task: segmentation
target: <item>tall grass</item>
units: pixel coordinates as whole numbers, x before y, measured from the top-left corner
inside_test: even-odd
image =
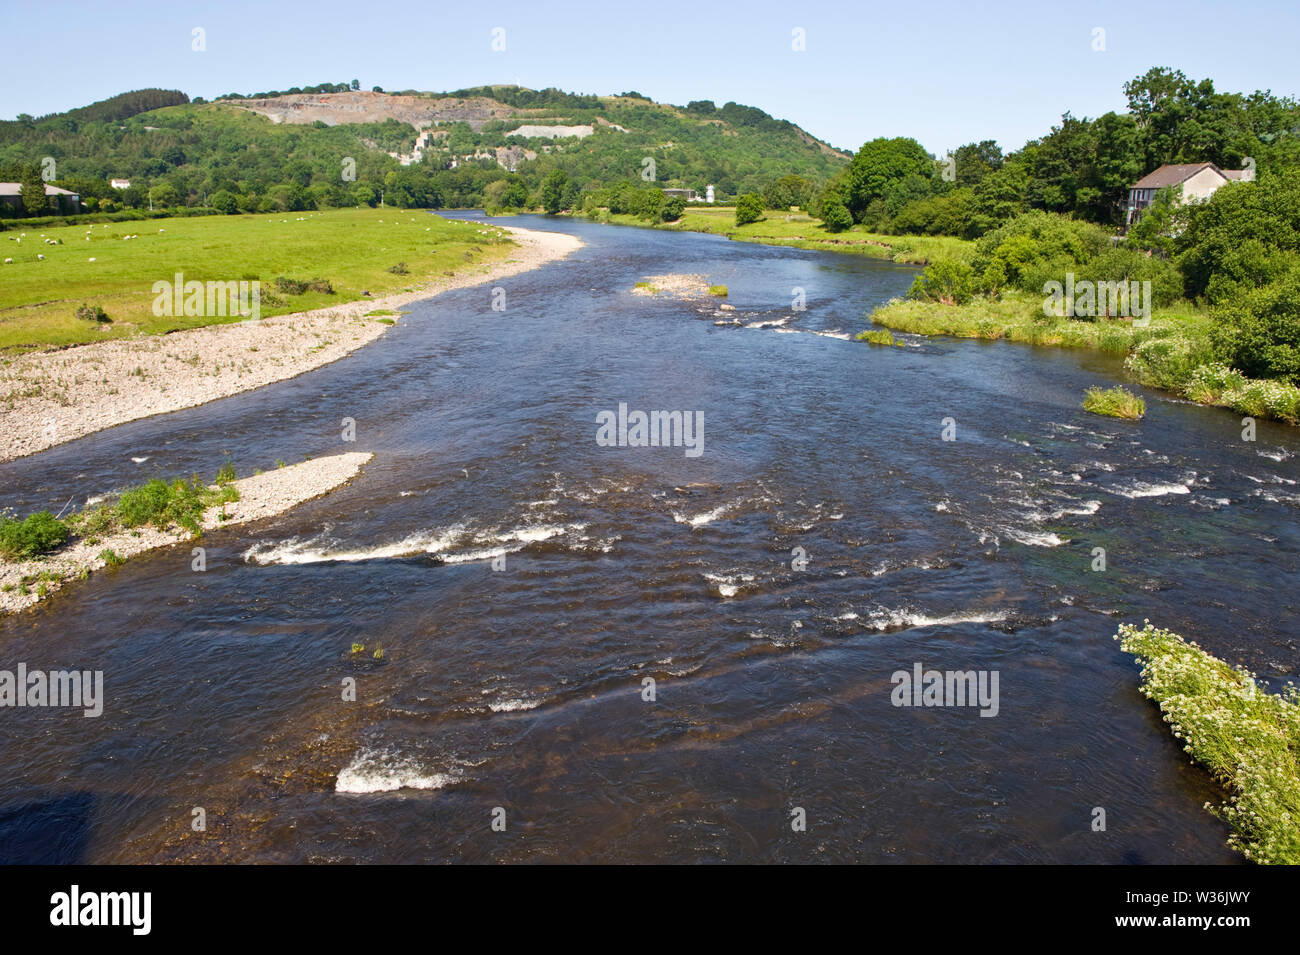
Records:
[[[1228,844],[1255,862],[1266,864],[1300,864],[1300,693],[1292,683],[1279,695],[1268,692],[1249,672],[1232,667],[1174,633],[1154,628],[1147,620],[1142,629],[1122,624],[1116,636],[1123,650],[1141,661],[1142,694],[1158,704],[1175,737],[1184,741],[1184,750],[1227,788],[1229,800],[1215,811],[1233,829]]]
[[[1082,406],[1085,410],[1095,414],[1127,419],[1141,419],[1145,413],[1145,401],[1122,387],[1116,386],[1109,389],[1094,386],[1086,390]]]

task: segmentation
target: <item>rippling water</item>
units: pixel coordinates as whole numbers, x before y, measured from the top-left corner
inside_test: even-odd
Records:
[[[1138,692],[1136,669],[1111,638],[1119,622],[1149,618],[1275,680],[1300,665],[1296,598],[1300,444],[1293,431],[1261,422],[1257,443],[1242,443],[1236,417],[1147,393],[1149,417],[1137,425],[1089,416],[1078,407],[1084,387],[1120,377],[1116,360],[1082,352],[908,337],[902,349],[851,342],[871,307],[906,290],[913,270],[861,258],[735,243],[712,237],[523,218],[521,224],[574,232],[588,244],[570,259],[505,281],[507,311],[493,311],[490,286],[454,291],[416,306],[383,339],[318,372],[199,408],[133,423],[0,467],[0,505],[54,508],[151,476],[214,470],[229,452],[241,473],[349,449],[376,453],[354,484],[275,520],[207,535],[207,572],[191,572],[188,545],[141,557],[0,623],[1,666],[103,669],[108,700],[99,720],[59,710],[6,710],[0,723],[0,856],[75,861],[553,861],[1230,862],[1225,828],[1200,807],[1218,794]],[[941,670],[998,670],[1000,710],[893,707],[891,674],[918,664]],[[623,402],[631,409],[703,412],[705,449],[599,447],[596,415]],[[630,295],[634,281],[663,272],[698,272],[728,287],[735,310]],[[353,642],[386,648],[383,661],[350,659]],[[340,442],[342,418],[356,419],[356,445]],[[1091,832],[1092,808],[1106,808],[1107,832]],[[206,810],[207,833],[191,831],[193,808]],[[1091,571],[1094,547],[1106,548],[1107,571]],[[346,677],[357,680],[357,702],[340,699]],[[793,809],[806,811],[807,832],[791,831]],[[806,289],[808,310],[792,311],[793,289]],[[494,808],[505,810],[505,832],[491,830]]]

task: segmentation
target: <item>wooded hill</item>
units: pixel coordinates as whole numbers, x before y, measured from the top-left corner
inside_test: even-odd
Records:
[[[636,93],[600,97],[506,86],[483,87],[447,93],[360,91],[354,82],[189,102],[180,91],[141,90],[60,114],[0,123],[0,179],[19,181],[48,156],[56,160],[57,184],[78,192],[101,210],[147,205],[151,190],[155,205],[215,206],[223,211],[265,211],[375,203],[436,208],[481,206],[486,184],[504,179],[519,193],[533,198],[549,173],[563,172],[564,189],[573,195],[623,182],[703,190],[713,184],[719,197],[760,190],[770,181],[792,172],[820,185],[844,167],[848,158],[791,123],[749,106],[696,101],[682,107],[656,103]],[[131,179],[131,190],[111,190],[111,178]],[[417,137],[427,129],[417,158]]]

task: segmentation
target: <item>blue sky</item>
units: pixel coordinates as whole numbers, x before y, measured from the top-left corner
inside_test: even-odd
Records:
[[[1065,109],[1085,117],[1125,108],[1122,83],[1158,64],[1214,81],[1219,90],[1300,95],[1300,1],[1258,0],[1239,6],[1193,0],[1146,2],[981,1],[737,3],[619,0],[601,3],[521,2],[466,3],[323,0],[316,2],[68,2],[22,3],[5,0],[0,25],[6,39],[0,72],[0,117],[61,111],[134,88],[158,86],[202,97],[360,79],[363,88],[446,90],[503,81],[601,94],[635,90],[662,102],[685,104],[689,99],[735,100],[792,121],[837,146],[852,148],[875,136],[913,135],[932,152],[991,137],[1010,150],[1047,131]],[[194,27],[206,31],[206,51],[191,50]],[[492,50],[492,29],[505,28],[505,51]],[[804,30],[806,50],[791,49],[794,29]],[[1104,29],[1104,51],[1094,51],[1094,29]],[[37,34],[47,39],[38,45],[14,42]]]

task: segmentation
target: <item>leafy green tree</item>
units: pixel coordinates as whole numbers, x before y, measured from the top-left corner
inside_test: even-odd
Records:
[[[668,222],[675,221],[681,218],[685,211],[686,203],[682,197],[678,196],[667,197],[660,211],[661,221]]]
[[[1211,302],[1240,297],[1243,293],[1275,281],[1293,258],[1300,257],[1300,181],[1294,176],[1263,175],[1254,183],[1236,183],[1219,188],[1206,202],[1193,205],[1187,210],[1187,228],[1175,239],[1176,262],[1183,276],[1188,297],[1206,296]]]
[[[1223,362],[1252,378],[1279,379],[1300,385],[1300,258],[1295,258],[1290,269],[1277,280],[1236,297],[1223,299],[1210,310],[1216,322],[1211,332],[1211,341]]]
[[[224,190],[220,190],[210,195],[208,204],[213,208],[225,214],[236,214],[238,211],[238,206],[237,197],[231,192]]]
[[[155,208],[170,208],[179,204],[180,198],[176,188],[169,183],[164,182],[152,187],[149,191],[149,198]]]
[[[951,305],[967,303],[973,297],[976,285],[974,271],[969,264],[952,259],[940,258],[928,265],[914,280],[908,292],[908,298]]]
[[[45,183],[41,177],[39,167],[33,165],[24,168],[20,186],[20,198],[24,209],[28,215],[41,215],[48,209],[48,200],[45,190]]]
[[[892,139],[878,138],[864,144],[851,162],[845,178],[844,200],[855,221],[861,223],[869,205],[875,200],[885,200],[896,187],[911,174],[932,181],[935,170],[934,161],[919,143],[909,138],[897,137]]]
[[[735,222],[737,226],[742,226],[762,219],[764,210],[762,198],[756,193],[747,193],[738,197],[735,212]]]
[[[975,186],[989,174],[997,170],[1003,163],[1002,150],[994,140],[987,140],[963,145],[953,152],[955,182],[960,185]]]
[[[836,233],[845,231],[851,228],[853,224],[852,216],[843,201],[837,196],[832,196],[822,206],[822,219],[824,227],[829,231]]]
[[[552,215],[559,213],[562,207],[567,180],[567,176],[560,170],[556,169],[549,172],[541,184],[541,204],[545,212]]]
[[[1172,255],[1175,249],[1175,237],[1185,229],[1189,207],[1181,203],[1181,185],[1159,190],[1151,202],[1128,229],[1125,241],[1130,248],[1159,253],[1166,256]]]

